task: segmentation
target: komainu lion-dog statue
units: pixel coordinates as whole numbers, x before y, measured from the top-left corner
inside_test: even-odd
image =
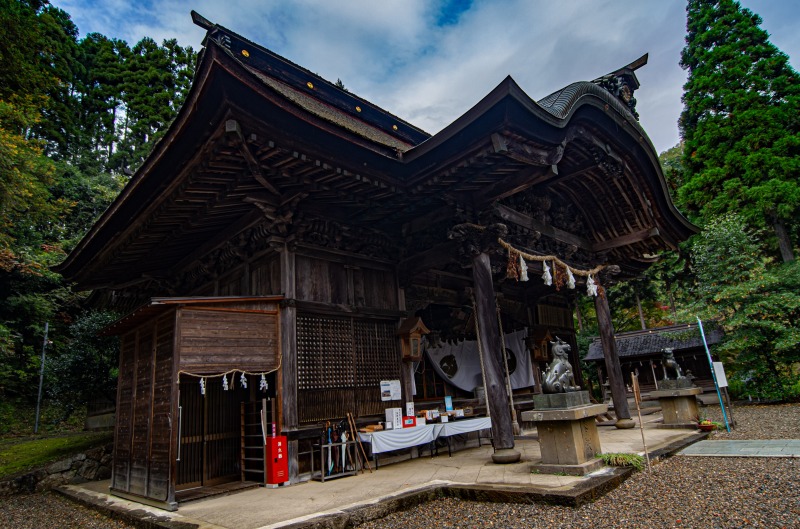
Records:
[[[564,393],[582,390],[575,382],[573,370],[568,358],[568,353],[571,349],[570,345],[557,337],[555,342],[550,342],[553,355],[553,359],[546,370],[543,388],[543,393]]]

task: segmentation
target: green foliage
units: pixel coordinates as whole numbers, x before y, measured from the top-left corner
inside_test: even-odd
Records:
[[[113,442],[113,435],[109,432],[80,433],[62,437],[54,437],[12,442],[5,441],[0,444],[0,479],[23,473],[77,453]]]
[[[50,267],[58,263],[106,209],[176,115],[190,87],[196,55],[191,48],[180,47],[174,39],[159,44],[146,37],[131,49],[126,42],[91,33],[82,40],[68,13],[49,4],[46,0],[0,0],[0,397],[30,402],[36,395],[44,323],[49,321],[52,346],[48,348],[47,376],[68,374],[78,383],[107,390],[114,385],[109,379],[116,360],[105,347],[78,337],[79,329],[68,330],[80,308],[83,296],[74,293]],[[85,395],[68,387],[68,379],[63,379],[63,397],[72,406]],[[81,360],[92,368],[80,370]]]
[[[641,455],[630,453],[604,453],[597,456],[602,459],[605,464],[609,466],[626,467],[634,467],[636,470],[641,471],[645,468],[645,458]]]
[[[98,397],[111,401],[115,400],[118,364],[118,351],[119,345],[117,337],[99,336],[99,332],[118,318],[114,313],[102,311],[86,311],[69,327],[69,339],[60,348],[48,364],[48,395],[58,399],[65,406],[75,408]]]
[[[798,380],[798,367],[800,363],[800,264],[793,262],[770,266],[759,257],[756,238],[740,216],[730,214],[711,221],[693,245],[694,267],[698,282],[696,292],[698,299],[693,311],[705,319],[713,318],[719,321],[725,332],[724,341],[716,349],[734,380],[741,384],[736,390],[757,399],[780,400],[791,397],[791,388]]]
[[[783,246],[782,255],[785,261],[790,259],[792,245],[785,227],[792,227],[800,209],[800,184],[796,177],[800,166],[800,78],[789,64],[787,56],[769,42],[767,33],[759,27],[761,19],[734,0],[689,0],[687,8],[687,37],[680,64],[689,71],[683,99],[684,107],[680,123],[684,144],[682,174],[674,180],[678,185],[678,202],[699,222],[730,211],[738,211],[750,224],[759,228],[770,227]],[[769,251],[774,251],[776,238],[766,240]]]

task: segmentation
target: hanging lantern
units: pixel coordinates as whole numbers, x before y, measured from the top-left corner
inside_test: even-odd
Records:
[[[248,387],[247,382],[246,374],[243,372],[242,371],[240,378],[240,385],[245,389]]]
[[[422,340],[423,336],[429,334],[430,331],[419,317],[414,317],[403,320],[396,334],[400,337],[400,342],[403,361],[412,362],[417,362],[422,360]]]
[[[569,267],[567,267],[567,285],[569,289],[575,289],[576,285],[575,284],[575,280],[574,276]]]
[[[553,281],[549,266],[547,265],[546,261],[542,261],[543,268],[544,272],[543,273],[542,278],[546,286],[551,286]]]
[[[591,275],[589,275],[587,281],[587,295],[590,296],[597,296],[598,294],[598,289],[597,285]]]
[[[519,258],[520,280],[521,281],[525,282],[529,280],[527,272],[528,267],[524,259],[520,253]]]
[[[268,384],[265,378],[265,376],[262,372],[260,380],[259,387],[259,388],[262,392],[266,392],[268,388]]]
[[[201,395],[205,396],[206,389],[205,384],[205,378],[201,378],[199,382],[200,386],[200,391]]]

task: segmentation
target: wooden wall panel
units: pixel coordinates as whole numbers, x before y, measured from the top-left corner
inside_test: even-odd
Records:
[[[170,470],[172,455],[171,448],[172,430],[171,409],[176,377],[173,367],[174,315],[170,314],[159,319],[156,324],[156,330],[154,383],[152,409],[152,424],[151,428],[148,496],[156,500],[166,501],[168,497],[170,484]]]
[[[282,293],[280,278],[280,263],[276,256],[269,259],[252,264],[250,268],[250,291],[247,295],[263,296],[264,295],[277,295]]]
[[[179,311],[181,323],[180,350],[180,369],[197,374],[216,374],[232,369],[239,369],[253,372],[277,369],[280,361],[279,324],[277,311],[273,313],[232,310],[185,308]]]
[[[133,396],[136,361],[136,332],[125,335],[121,338],[116,415],[114,455],[112,477],[112,488],[125,492],[129,492],[129,479],[132,435],[133,429]]]
[[[137,362],[135,374],[135,392],[133,410],[133,429],[131,451],[131,463],[129,487],[129,492],[147,497],[148,466],[149,454],[149,439],[151,423],[152,376],[153,364],[153,336],[152,327],[140,329],[136,354]]]
[[[382,309],[389,309],[396,310],[398,307],[397,290],[394,274],[388,271],[362,268],[354,271],[354,277],[355,305],[359,306]]]

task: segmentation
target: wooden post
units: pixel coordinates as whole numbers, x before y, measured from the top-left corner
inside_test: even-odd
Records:
[[[280,249],[281,275],[281,285],[284,298],[284,303],[280,312],[281,364],[278,398],[281,403],[281,417],[277,422],[285,430],[295,430],[298,425],[297,394],[297,354],[296,331],[297,318],[295,274],[295,252],[290,249],[288,244],[284,244]],[[288,466],[290,483],[297,483],[299,479],[299,465],[298,460],[299,442],[295,440],[288,440]]]
[[[476,308],[476,319],[479,332],[480,350],[484,356],[485,391],[487,404],[492,420],[492,430],[495,452],[492,457],[494,463],[513,463],[520,460],[521,454],[514,449],[513,427],[509,405],[509,398],[504,380],[503,359],[504,349],[500,336],[490,259],[485,250],[495,245],[500,232],[505,232],[505,225],[495,225],[484,228],[463,223],[450,231],[450,238],[462,240],[463,245],[462,257],[471,256]]]
[[[616,427],[622,429],[633,428],[635,424],[631,417],[627,400],[626,390],[617,351],[614,335],[614,330],[609,306],[605,290],[601,285],[598,289],[598,294],[595,298],[595,305],[606,368],[614,406],[614,412],[617,418]]]
[[[414,394],[413,390],[414,380],[414,371],[413,362],[400,361],[400,374],[402,402],[402,406],[405,410],[405,403],[410,402],[414,402]],[[402,311],[406,311],[405,294],[405,290],[398,287],[398,309]]]

